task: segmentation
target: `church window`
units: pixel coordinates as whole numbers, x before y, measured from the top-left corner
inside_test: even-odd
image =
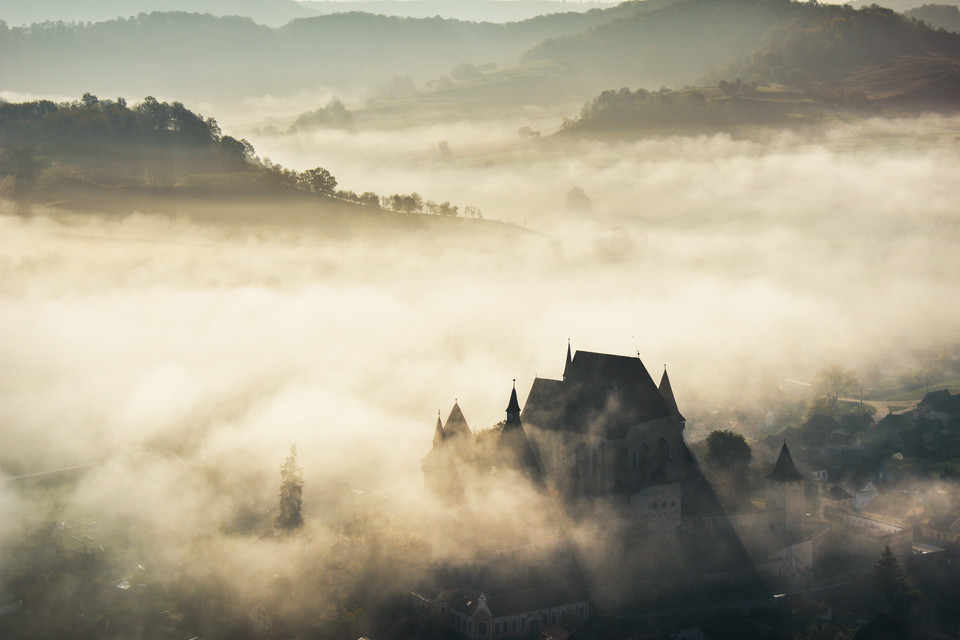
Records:
[[[658,444],[658,453],[660,458],[661,464],[666,461],[672,460],[671,459],[669,442],[665,439],[661,438]]]
[[[526,618],[521,618],[520,623],[520,627],[521,631],[522,631],[526,629]]]
[[[557,623],[557,615],[556,611],[553,611],[551,617],[551,622],[553,623]]]
[[[481,636],[486,635],[487,631],[487,624],[484,622],[479,622],[478,625],[478,632]]]
[[[515,618],[512,622],[512,630],[515,631],[517,630],[517,621]]]

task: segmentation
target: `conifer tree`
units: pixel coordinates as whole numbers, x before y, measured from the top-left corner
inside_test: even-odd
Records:
[[[887,545],[885,549],[873,570],[873,578],[876,589],[882,594],[889,604],[899,595],[907,592],[910,588],[907,578],[895,556]]]
[[[296,443],[291,445],[290,454],[281,468],[281,482],[279,498],[279,513],[275,520],[275,527],[280,530],[292,530],[300,527],[303,523],[301,511],[302,503],[302,489],[303,485],[302,470],[297,465],[297,456]]]

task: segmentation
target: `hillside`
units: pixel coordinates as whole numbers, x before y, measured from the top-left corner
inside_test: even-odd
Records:
[[[682,0],[653,11],[622,18],[588,30],[578,35],[549,39],[523,54],[522,61],[549,61],[567,68],[574,75],[588,78],[596,91],[611,86],[633,85],[649,88],[680,85],[708,72],[716,65],[748,55],[759,46],[766,31],[798,14],[817,9],[808,5],[777,0]]]
[[[778,25],[765,34],[763,45],[746,58],[732,63],[715,74],[714,78],[736,78],[763,83],[782,83],[809,89],[826,88],[830,90],[862,93],[869,100],[897,103],[901,106],[922,109],[954,110],[960,106],[960,36],[931,28],[887,9],[872,7],[855,11],[847,7],[829,6]]]
[[[448,202],[434,203],[415,193],[384,195],[338,190],[335,176],[321,167],[298,172],[257,158],[251,144],[222,133],[215,119],[198,115],[177,102],[165,103],[149,97],[130,108],[124,100],[101,100],[88,93],[79,102],[57,103],[45,100],[13,104],[0,102],[0,198],[27,212],[34,206],[53,207],[77,212],[114,213],[160,213],[186,215],[203,222],[308,226],[342,235],[364,230],[445,230],[469,229],[488,235],[520,233],[520,229],[483,219],[478,209],[465,207],[463,213],[471,219],[458,218],[459,208]]]
[[[937,4],[927,4],[904,12],[904,15],[910,18],[920,20],[934,28],[942,28],[948,31],[956,32],[960,32],[960,6],[955,5]]]

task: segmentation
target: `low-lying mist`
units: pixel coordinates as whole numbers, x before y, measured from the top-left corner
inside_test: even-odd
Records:
[[[137,522],[155,563],[172,569],[200,535],[269,526],[275,511],[280,465],[295,441],[305,474],[304,509],[319,545],[354,513],[370,510],[424,524],[439,511],[423,494],[419,462],[430,446],[438,409],[445,418],[455,398],[475,431],[501,421],[514,377],[522,404],[534,376],[560,377],[568,337],[576,349],[640,355],[655,378],[666,362],[681,411],[694,402],[718,408],[770,391],[784,378],[804,379],[833,361],[852,367],[893,363],[908,348],[952,343],[960,317],[957,293],[960,192],[955,117],[843,124],[807,137],[794,133],[657,138],[627,143],[537,143],[517,136],[518,123],[443,126],[372,134],[331,132],[252,138],[259,153],[292,168],[327,167],[346,189],[409,193],[480,207],[485,217],[526,225],[532,232],[498,244],[461,235],[332,240],[310,230],[270,227],[241,228],[133,213],[122,218],[38,210],[32,217],[0,216],[0,361],[0,467],[6,477],[101,461],[81,479],[68,505],[82,518]],[[37,510],[8,484],[0,489],[0,517],[10,524]],[[502,495],[507,515],[520,509],[519,498]],[[452,156],[439,156],[438,141],[447,140]],[[587,197],[567,202],[574,187]]]

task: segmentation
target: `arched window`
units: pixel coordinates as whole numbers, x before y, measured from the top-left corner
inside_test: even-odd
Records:
[[[479,622],[478,627],[478,631],[479,635],[484,636],[486,635],[487,631],[487,624],[484,622]]]

